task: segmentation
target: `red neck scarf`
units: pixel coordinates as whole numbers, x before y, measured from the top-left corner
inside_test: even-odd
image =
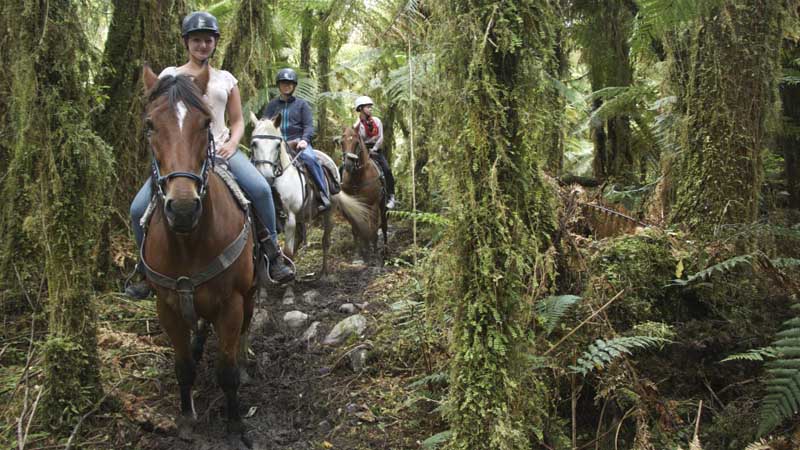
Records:
[[[360,117],[360,121],[365,131],[366,138],[368,139],[373,137],[377,137],[379,133],[379,129],[375,121],[371,116],[366,119]]]

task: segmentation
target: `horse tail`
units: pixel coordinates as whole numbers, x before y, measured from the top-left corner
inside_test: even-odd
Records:
[[[369,236],[371,231],[371,208],[367,205],[356,198],[358,197],[350,196],[343,191],[331,197],[334,204],[344,216],[355,228],[359,235],[364,236]]]

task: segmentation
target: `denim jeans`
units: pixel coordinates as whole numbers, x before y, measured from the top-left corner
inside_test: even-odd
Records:
[[[271,188],[265,179],[252,164],[247,156],[238,150],[228,161],[231,171],[235,176],[240,186],[252,203],[256,215],[268,231],[273,241],[277,243],[277,235],[275,225],[275,213]],[[137,248],[141,245],[143,237],[143,230],[140,224],[140,220],[144,214],[152,196],[152,187],[149,178],[136,195],[131,205],[130,212]]]
[[[308,169],[311,177],[321,192],[328,193],[327,185],[325,181],[322,167],[310,145],[300,152],[298,157],[305,165]]]

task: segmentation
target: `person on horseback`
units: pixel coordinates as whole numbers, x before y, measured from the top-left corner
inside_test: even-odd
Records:
[[[269,102],[261,113],[259,117],[271,119],[281,114],[280,129],[284,139],[292,147],[296,144],[296,149],[299,153],[297,157],[304,163],[310,175],[319,190],[321,203],[318,209],[322,212],[330,209],[330,193],[320,164],[310,144],[314,134],[314,129],[311,108],[306,101],[293,95],[298,83],[298,75],[292,68],[283,68],[277,72],[276,81],[280,95]]]
[[[384,140],[382,123],[379,118],[372,116],[372,108],[374,103],[370,97],[366,96],[360,96],[354,101],[355,111],[359,113],[359,117],[354,126],[355,129],[359,134],[370,152],[370,156],[378,163],[384,175],[386,182],[387,196],[386,209],[393,209],[395,206],[395,180],[385,155],[381,151]]]
[[[281,283],[291,281],[294,277],[294,270],[286,264],[277,241],[275,213],[271,188],[245,154],[238,149],[238,144],[244,133],[244,123],[237,79],[227,71],[210,67],[209,60],[214,55],[220,35],[217,18],[207,12],[192,12],[182,20],[182,36],[189,59],[182,67],[166,67],[158,77],[181,75],[195,76],[202,70],[204,65],[209,65],[210,77],[204,97],[213,116],[210,126],[216,148],[216,157],[225,159],[229,168],[252,203],[255,214],[265,229],[259,230],[259,239],[269,263],[269,274],[272,279]],[[151,181],[148,180],[134,198],[130,211],[137,247],[141,247],[144,235],[143,227],[140,222],[153,196]],[[150,286],[145,280],[126,286],[125,293],[140,300],[150,295]],[[143,273],[141,261],[137,266],[137,272]],[[230,128],[226,127],[226,112]],[[178,121],[182,120],[179,112]]]

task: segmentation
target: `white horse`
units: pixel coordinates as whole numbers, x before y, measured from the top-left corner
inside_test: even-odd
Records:
[[[279,130],[281,119],[280,115],[272,120],[266,119],[259,120],[251,111],[250,118],[254,126],[251,143],[251,149],[255,166],[279,195],[287,216],[284,232],[285,236],[284,253],[291,258],[295,256],[305,236],[306,225],[321,214],[323,222],[323,260],[321,276],[325,277],[328,273],[328,253],[332,226],[331,213],[333,208],[321,213],[318,212],[319,192],[307,176],[298,170],[289,152],[288,147]],[[369,208],[344,192],[331,196],[332,206],[339,209],[348,220],[366,228],[369,222]],[[332,169],[331,174],[339,182],[339,173],[333,160],[325,153],[314,150],[322,165]]]

